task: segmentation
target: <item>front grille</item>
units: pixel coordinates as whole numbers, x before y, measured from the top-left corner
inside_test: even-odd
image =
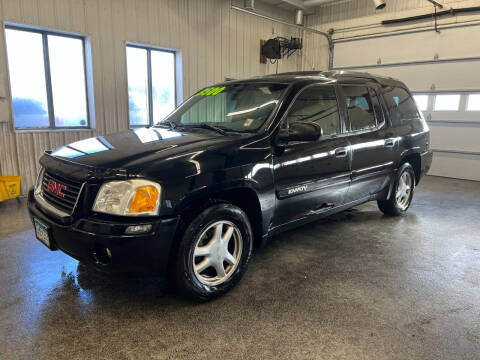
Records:
[[[43,196],[45,200],[58,209],[68,213],[68,214],[72,214],[76,204],[81,188],[82,184],[71,180],[68,180],[62,177],[45,172],[43,177],[42,184],[42,190]],[[55,193],[54,186],[51,186],[52,189],[49,190],[49,183],[58,185],[62,185],[59,194]],[[63,197],[61,196],[63,193]],[[62,187],[65,186],[66,188]]]

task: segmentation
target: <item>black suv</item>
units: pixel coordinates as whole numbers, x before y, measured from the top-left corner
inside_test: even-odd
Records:
[[[29,209],[38,238],[52,250],[59,249],[77,259],[105,269],[138,270],[169,274],[178,288],[197,299],[206,300],[226,292],[238,282],[247,267],[254,245],[263,245],[269,236],[375,199],[383,213],[394,216],[405,213],[411,203],[415,186],[431,165],[432,153],[429,149],[429,129],[405,85],[397,80],[360,73],[338,72],[300,72],[281,74],[225,83],[204,89],[190,98],[164,120],[154,126],[79,141],[44,154],[40,161],[42,167],[35,186],[29,193]]]

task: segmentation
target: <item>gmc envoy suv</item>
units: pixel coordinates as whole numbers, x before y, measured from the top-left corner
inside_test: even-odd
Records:
[[[429,129],[406,86],[395,79],[354,72],[299,72],[280,74],[224,83],[203,89],[192,96],[162,121],[153,126],[82,140],[45,153],[40,160],[41,167],[35,187],[29,192],[28,205],[37,238],[51,250],[60,250],[80,261],[105,269],[167,274],[180,291],[197,300],[207,300],[226,292],[239,282],[246,269],[254,247],[264,245],[268,237],[290,228],[339,212],[374,199],[383,213],[390,216],[403,215],[410,206],[415,187],[431,165],[432,153],[429,147]]]

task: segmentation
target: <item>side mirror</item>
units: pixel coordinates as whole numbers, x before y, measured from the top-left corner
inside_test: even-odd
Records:
[[[283,142],[296,141],[315,141],[319,139],[323,134],[322,128],[315,123],[309,122],[293,122],[288,129],[280,129],[278,139]]]

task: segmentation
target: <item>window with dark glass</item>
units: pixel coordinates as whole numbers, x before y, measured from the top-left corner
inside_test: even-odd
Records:
[[[319,125],[322,129],[325,136],[339,134],[341,131],[337,100],[334,87],[326,85],[310,86],[302,91],[295,101],[290,110],[287,118],[289,123],[297,121],[309,122],[313,122]]]
[[[90,126],[88,109],[85,52],[85,38],[78,36],[61,34],[48,31],[27,29],[17,26],[7,25],[5,31],[9,73],[11,88],[13,115],[15,128],[26,129],[86,128]]]
[[[156,124],[162,120],[176,108],[176,83],[175,52],[136,45],[127,45],[126,53],[127,55],[127,68],[129,111],[130,126],[146,126]]]
[[[384,92],[384,98],[393,124],[399,124],[403,121],[407,121],[413,118],[419,118],[419,113],[415,101],[409,94],[405,89],[397,87],[389,87]]]
[[[350,131],[356,131],[365,130],[375,128],[377,124],[374,107],[370,95],[369,88],[362,86],[350,86],[342,86],[347,108],[347,112],[350,123]]]

